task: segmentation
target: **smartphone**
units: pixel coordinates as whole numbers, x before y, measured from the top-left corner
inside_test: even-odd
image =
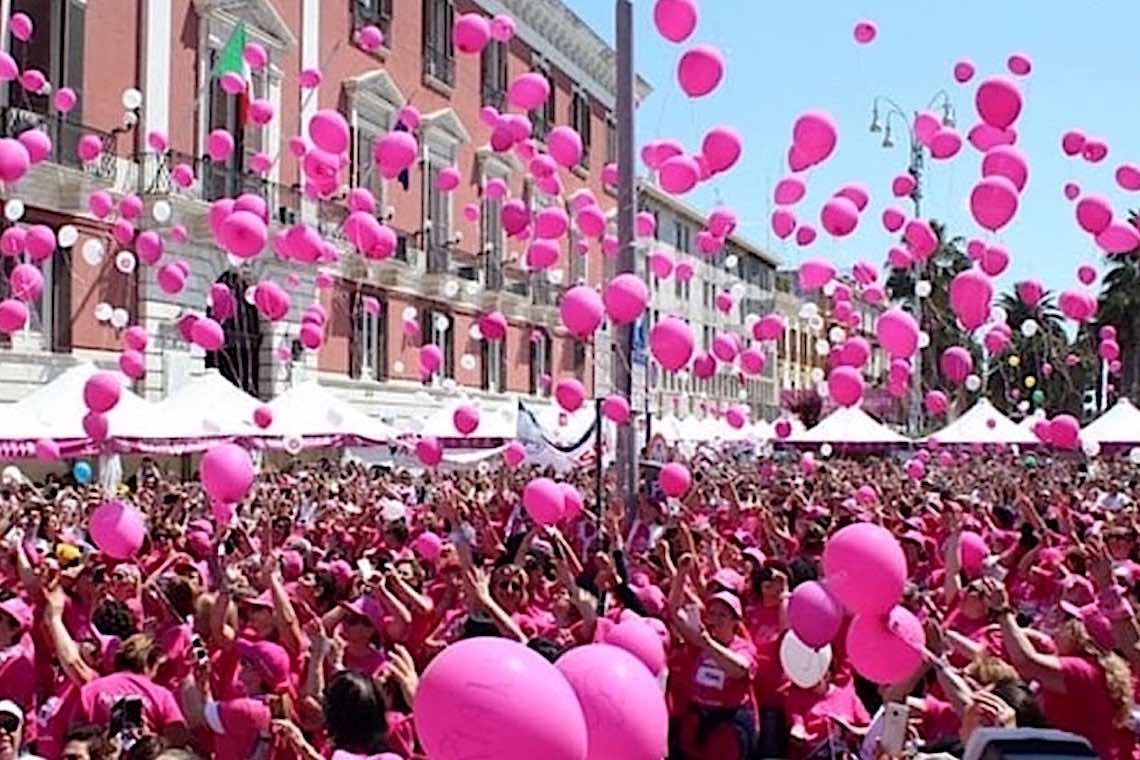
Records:
[[[906,742],[909,717],[909,708],[906,704],[893,702],[889,702],[884,706],[883,729],[880,739],[883,752],[891,756],[900,755]]]
[[[191,638],[191,649],[198,664],[206,664],[209,660],[209,655],[199,634],[193,634]]]
[[[140,696],[126,696],[115,702],[111,709],[109,727],[109,733],[113,736],[131,734],[143,727],[143,702]]]

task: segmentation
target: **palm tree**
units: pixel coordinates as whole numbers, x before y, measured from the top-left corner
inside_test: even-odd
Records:
[[[1137,259],[1140,249],[1127,254],[1109,257],[1108,262],[1110,268],[1103,277],[1098,311],[1097,326],[1113,325],[1117,332],[1117,340],[1121,348],[1123,370],[1118,385],[1119,394],[1135,399],[1140,395],[1140,264]],[[1129,218],[1135,225],[1138,215],[1134,212]]]

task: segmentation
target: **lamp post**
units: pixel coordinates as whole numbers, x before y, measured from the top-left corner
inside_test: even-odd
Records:
[[[892,99],[885,96],[878,96],[873,99],[870,133],[883,133],[881,145],[884,149],[893,148],[892,129],[897,121],[904,131],[909,151],[908,173],[913,180],[914,185],[909,195],[914,207],[914,217],[920,220],[925,176],[925,147],[915,131],[914,120]],[[913,436],[920,435],[923,423],[922,385],[923,353],[921,346],[915,355],[914,380],[908,418],[910,431]],[[941,110],[943,127],[954,127],[957,115],[946,90],[938,90],[927,105],[927,111],[936,108]],[[914,295],[912,309],[921,331],[923,323],[923,298],[919,294],[919,282],[924,280],[927,268],[925,261],[916,264]]]

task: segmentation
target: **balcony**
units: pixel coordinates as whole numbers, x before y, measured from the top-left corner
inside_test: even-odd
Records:
[[[292,224],[300,219],[302,193],[298,187],[273,182],[255,173],[226,164],[216,163],[207,157],[198,157],[175,151],[162,154],[144,153],[136,157],[140,167],[140,193],[146,195],[183,195],[208,203],[227,197],[233,198],[243,194],[252,194],[264,198],[272,220],[285,225]],[[179,165],[190,166],[196,180],[189,188],[183,188],[174,181],[174,172]]]
[[[537,276],[533,284],[533,301],[535,306],[558,308],[563,292],[563,286],[549,282],[544,276]]]
[[[29,110],[9,106],[0,109],[0,129],[3,137],[15,138],[25,131],[36,128],[40,129],[48,135],[52,144],[51,154],[46,160],[52,163],[74,169],[96,178],[110,182],[116,178],[116,149],[119,135],[124,129],[108,132],[67,120],[59,115],[46,116]],[[100,139],[102,150],[100,157],[96,161],[84,163],[77,155],[77,147],[81,137],[91,133]]]

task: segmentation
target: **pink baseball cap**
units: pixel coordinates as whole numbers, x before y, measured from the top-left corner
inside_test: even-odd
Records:
[[[277,644],[266,640],[256,641],[242,639],[237,642],[237,650],[241,658],[255,667],[272,690],[277,691],[288,687],[290,676],[290,659],[285,649]]]
[[[1113,634],[1111,621],[1098,609],[1097,604],[1091,604],[1079,607],[1069,602],[1061,601],[1060,606],[1064,612],[1082,622],[1093,640],[1100,648],[1110,652],[1115,648],[1115,638]]]
[[[352,614],[363,617],[369,620],[373,626],[379,631],[383,629],[384,623],[384,612],[381,606],[373,596],[361,596],[351,602],[341,604],[341,607]]]
[[[742,606],[739,597],[734,593],[727,591],[721,591],[712,595],[709,601],[719,601],[727,605],[738,619],[742,617]]]
[[[712,583],[734,593],[740,593],[744,584],[744,577],[738,572],[730,568],[723,568],[715,573],[712,578]]]
[[[33,621],[33,610],[21,597],[14,597],[0,603],[0,611],[7,614],[16,620],[22,630],[26,630],[31,628]]]

